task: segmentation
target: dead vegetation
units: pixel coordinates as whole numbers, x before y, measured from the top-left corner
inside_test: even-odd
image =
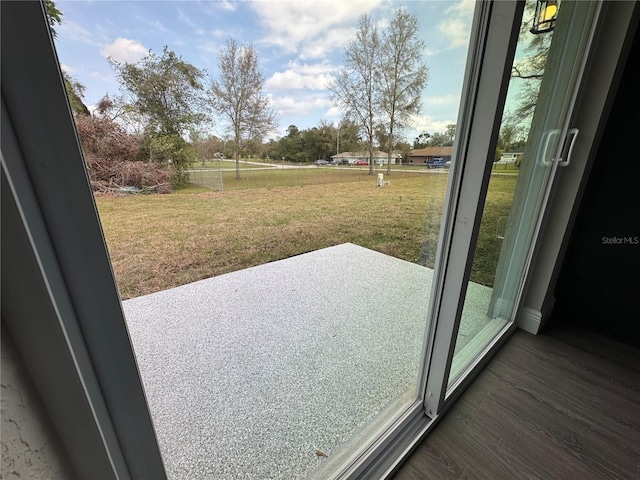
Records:
[[[173,171],[170,167],[158,168],[157,166],[142,162],[122,161],[102,161],[91,157],[86,160],[93,192],[114,195],[126,193],[171,193],[171,181]],[[134,187],[134,190],[126,187]]]
[[[92,115],[80,115],[75,117],[76,127],[80,140],[93,190],[98,193],[115,195],[123,193],[170,193],[172,189],[171,181],[176,169],[171,165],[161,165],[142,159],[141,138],[131,133],[109,116],[111,105],[110,100],[106,97],[99,104],[96,112]]]

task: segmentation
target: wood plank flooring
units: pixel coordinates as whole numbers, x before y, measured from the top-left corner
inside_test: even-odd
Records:
[[[454,479],[555,479],[565,480],[612,479],[640,479],[640,349],[582,330],[562,327],[537,336],[520,331],[516,332],[396,474],[393,480]]]

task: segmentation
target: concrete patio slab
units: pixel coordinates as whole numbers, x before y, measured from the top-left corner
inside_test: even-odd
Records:
[[[212,278],[122,302],[169,479],[302,479],[325,460],[314,453],[317,448],[330,456],[351,437],[415,384],[426,324],[428,299],[433,270],[348,243]],[[473,285],[469,287],[468,301],[476,302],[480,311],[488,301],[489,288]],[[478,325],[468,325],[469,332]]]

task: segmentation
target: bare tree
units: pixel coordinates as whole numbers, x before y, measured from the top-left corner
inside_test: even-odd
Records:
[[[393,145],[394,141],[394,133],[407,125],[412,115],[417,114],[421,108],[420,97],[428,79],[428,69],[422,60],[425,50],[425,43],[418,38],[418,30],[419,26],[417,18],[403,9],[397,9],[388,29],[384,32],[381,43],[380,55],[377,64],[380,87],[378,92],[380,108],[385,117],[384,122],[387,129],[388,139],[385,143],[388,148],[387,174],[390,174]]]
[[[344,65],[339,71],[336,78],[328,87],[332,100],[342,108],[348,118],[355,119],[366,135],[369,153],[369,175],[373,175],[373,145],[375,133],[376,103],[375,93],[376,89],[376,65],[380,47],[378,31],[374,21],[367,15],[363,15],[360,20],[355,38],[348,42],[345,48]]]
[[[213,109],[227,121],[229,130],[234,140],[234,156],[236,163],[236,179],[240,179],[239,161],[241,152],[253,140],[261,140],[271,131],[277,127],[278,121],[277,115],[270,106],[268,99],[263,93],[264,80],[259,68],[258,53],[252,45],[240,45],[233,40],[229,40],[226,47],[218,53],[219,69],[219,79],[211,81],[209,91],[210,101]]]
[[[544,72],[553,34],[532,35],[530,31],[533,21],[536,4],[535,0],[526,0],[525,5],[525,11],[522,24],[521,24],[518,43],[524,46],[522,50],[522,56],[513,63],[511,78],[518,81],[519,89],[515,99],[519,104],[509,116],[509,121],[520,124],[524,128],[528,128],[532,120],[542,79]]]

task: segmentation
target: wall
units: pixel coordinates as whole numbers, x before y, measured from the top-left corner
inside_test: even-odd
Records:
[[[43,406],[40,398],[34,388],[29,375],[8,331],[3,324],[1,343],[1,432],[1,461],[0,478],[7,480],[22,479],[44,479],[51,480],[76,478],[69,465],[67,456]]]

